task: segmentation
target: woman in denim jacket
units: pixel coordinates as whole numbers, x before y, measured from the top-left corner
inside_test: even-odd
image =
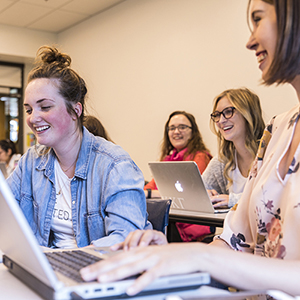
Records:
[[[30,148],[23,156],[14,172],[8,181],[14,195],[26,217],[40,245],[51,247],[66,248],[83,247],[92,244],[96,246],[108,246],[124,240],[128,233],[137,229],[151,228],[151,224],[147,221],[146,204],[143,188],[144,182],[143,175],[127,153],[120,147],[100,137],[96,137],[87,131],[82,124],[84,113],[84,103],[87,90],[84,80],[70,67],[71,60],[69,56],[52,47],[43,46],[39,49],[36,62],[37,66],[30,72],[24,99],[27,123],[36,136],[37,146]]]

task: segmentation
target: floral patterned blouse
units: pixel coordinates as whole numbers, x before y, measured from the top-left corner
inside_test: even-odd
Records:
[[[289,147],[294,133],[294,129],[299,117],[299,104],[291,110],[272,119],[272,120],[266,128],[262,137],[256,158],[254,162],[242,196],[239,201],[228,214],[225,220],[223,233],[218,238],[223,240],[231,247],[236,250],[249,252],[261,256],[285,259],[295,259],[300,258],[300,175],[299,167],[300,155],[300,144],[295,152],[293,160],[284,179],[280,175],[278,170],[280,162]]]

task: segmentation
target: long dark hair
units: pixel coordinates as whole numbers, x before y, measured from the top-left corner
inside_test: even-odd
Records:
[[[15,154],[17,153],[15,144],[10,140],[6,139],[8,140],[0,140],[0,148],[7,153],[8,153],[9,150],[11,150],[10,158]]]

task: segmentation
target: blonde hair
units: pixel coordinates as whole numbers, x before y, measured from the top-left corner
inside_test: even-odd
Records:
[[[254,160],[258,147],[260,139],[263,133],[265,126],[264,120],[263,120],[261,107],[259,97],[248,89],[246,88],[241,88],[237,89],[230,89],[226,90],[214,98],[213,111],[215,111],[218,103],[222,98],[226,97],[235,108],[244,117],[246,124],[246,130],[245,145],[252,155]],[[233,181],[229,175],[230,171],[236,169],[235,154],[235,147],[232,141],[225,140],[214,122],[211,119],[210,124],[211,130],[218,136],[218,151],[219,159],[225,164],[224,171],[224,176],[228,182],[228,186],[232,185]]]

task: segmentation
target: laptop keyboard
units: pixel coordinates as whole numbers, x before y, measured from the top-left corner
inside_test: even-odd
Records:
[[[45,254],[51,265],[54,271],[57,271],[70,278],[77,282],[84,282],[80,275],[79,270],[84,267],[97,262],[101,260],[101,258],[95,256],[85,252],[78,250],[74,251],[56,252],[46,252]]]

